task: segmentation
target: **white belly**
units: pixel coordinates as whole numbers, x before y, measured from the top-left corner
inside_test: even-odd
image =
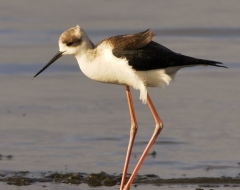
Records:
[[[141,78],[144,82],[145,80],[145,85],[151,87],[163,87],[167,85],[169,85],[170,81],[172,81],[173,80],[176,73],[181,67],[169,67],[171,68],[160,69],[145,71],[136,71],[136,73],[140,79]]]

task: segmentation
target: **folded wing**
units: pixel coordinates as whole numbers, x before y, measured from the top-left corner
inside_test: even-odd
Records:
[[[145,46],[136,50],[127,50],[119,51],[112,53],[117,57],[122,58],[126,58],[131,66],[136,70],[139,71],[144,71],[172,67],[181,66],[183,67],[201,65],[207,65],[226,68],[222,63],[215,61],[200,59],[195,58],[183,55],[176,53],[165,47],[153,41],[152,41]]]
[[[128,64],[138,71],[144,71],[151,70],[160,69],[179,66],[185,67],[200,65],[207,65],[227,68],[226,66],[222,65],[222,63],[215,61],[200,59],[195,58],[176,53],[156,42],[152,41],[153,33],[150,29],[139,33],[126,35],[120,35],[107,38],[101,42],[96,46],[96,49],[103,49],[107,47],[111,48],[114,55],[119,58],[124,58],[128,60]]]

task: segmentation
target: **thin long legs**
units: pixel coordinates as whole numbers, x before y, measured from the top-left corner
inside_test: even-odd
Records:
[[[130,137],[127,152],[124,167],[122,177],[120,189],[123,190],[125,183],[127,171],[131,154],[132,149],[135,137],[137,132],[137,128],[138,128],[135,114],[133,104],[130,90],[129,86],[126,86],[126,92],[127,98],[130,114],[131,124],[130,133]]]
[[[132,174],[127,183],[124,187],[124,189],[125,190],[129,190],[132,183],[137,173],[140,168],[141,165],[148,153],[150,149],[154,143],[157,137],[160,133],[163,127],[163,124],[151,100],[149,95],[147,95],[147,103],[150,109],[156,123],[156,126],[153,134],[142,155],[139,160],[135,168],[132,173]],[[123,189],[119,189],[122,190],[123,190]]]

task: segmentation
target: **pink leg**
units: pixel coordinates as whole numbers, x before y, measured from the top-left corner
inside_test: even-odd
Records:
[[[128,147],[127,151],[126,158],[124,166],[124,170],[123,171],[121,183],[120,190],[123,190],[125,183],[127,171],[131,154],[132,149],[134,140],[137,132],[137,128],[138,128],[134,111],[133,102],[132,103],[131,93],[129,87],[130,86],[126,86],[126,92],[127,98],[130,114],[131,121],[130,136]]]
[[[148,153],[150,149],[154,143],[157,137],[161,131],[163,127],[163,124],[159,116],[158,115],[156,110],[151,100],[149,94],[147,97],[147,102],[151,111],[153,116],[156,123],[156,126],[153,134],[142,155],[139,160],[129,180],[124,188],[124,190],[129,190],[132,183],[137,173],[140,168],[141,165]]]

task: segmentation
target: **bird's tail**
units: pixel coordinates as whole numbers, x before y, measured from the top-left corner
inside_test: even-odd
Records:
[[[200,59],[195,58],[183,55],[181,57],[182,60],[180,61],[185,63],[185,64],[190,66],[191,65],[195,66],[196,65],[205,65],[220,67],[225,68],[229,68],[227,67],[220,62],[210,60]]]

